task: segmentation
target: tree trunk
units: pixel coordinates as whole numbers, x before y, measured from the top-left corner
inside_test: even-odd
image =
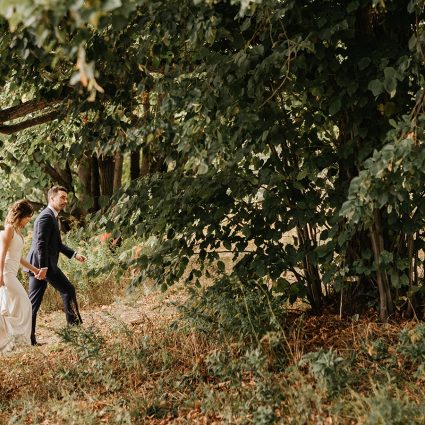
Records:
[[[32,100],[0,111],[0,133],[7,134],[12,134],[37,125],[49,122],[57,118],[61,118],[64,114],[61,114],[60,109],[56,108],[57,105],[62,102],[62,99],[54,99],[52,100]],[[22,120],[18,123],[14,124],[5,125],[4,122],[13,120],[27,116],[37,112],[41,112],[39,116]],[[49,112],[46,113],[46,109],[50,108],[55,108]]]
[[[113,195],[114,180],[114,160],[113,156],[102,156],[98,160],[99,171],[100,189],[100,195],[109,197]]]
[[[95,212],[99,210],[100,208],[99,203],[100,189],[99,170],[99,166],[97,157],[94,154],[91,159],[91,195],[93,199],[93,208],[92,206],[91,212]]]
[[[53,166],[46,162],[44,164],[44,170],[46,174],[50,176],[54,183],[66,187],[67,191],[74,192],[72,173],[68,161],[66,163],[65,169],[61,169],[57,164],[53,165]]]
[[[148,149],[145,146],[142,151],[142,163],[140,172],[140,176],[143,177],[149,174],[150,168],[150,157]]]
[[[91,182],[92,176],[91,163],[90,158],[85,155],[81,159],[78,168],[78,176],[82,189],[82,197],[86,198],[91,196]]]
[[[321,284],[321,277],[317,265],[312,262],[311,254],[313,250],[317,245],[316,241],[313,236],[311,227],[308,225],[303,226],[297,226],[297,232],[300,242],[300,247],[305,253],[303,260],[303,268],[305,280],[306,282],[307,298],[311,306],[313,313],[319,315],[323,312],[323,296]]]
[[[370,231],[372,246],[375,262],[377,269],[376,276],[379,294],[379,308],[380,320],[384,323],[388,321],[389,315],[393,313],[393,305],[392,298],[388,276],[385,270],[381,267],[380,258],[381,254],[384,250],[384,243],[382,230],[380,213],[378,209],[375,209],[373,213],[374,219]]]
[[[162,172],[166,171],[164,158],[160,157],[155,157],[151,159],[150,166],[150,172],[153,173],[158,172]]]
[[[122,153],[119,151],[115,153],[114,158],[114,175],[113,188],[113,192],[115,192],[121,187],[122,183],[123,162],[123,157]]]
[[[343,286],[343,290],[340,295],[340,314],[346,316],[351,316],[356,313],[363,313],[367,308],[369,288],[376,282],[366,275],[359,275],[357,281],[345,282]],[[362,230],[358,230],[347,244],[344,255],[345,259],[345,265],[351,270],[353,267],[353,263],[359,260],[365,262],[365,266],[372,266],[373,262],[373,258],[369,259],[362,257],[361,253],[371,247],[371,243],[370,232]]]
[[[78,203],[78,214],[80,217],[84,217],[92,206],[91,191],[91,180],[92,176],[91,165],[91,161],[89,157],[85,155],[83,155],[80,160],[77,171],[79,182],[81,187],[81,191],[78,195],[79,202]]]
[[[134,180],[140,177],[140,150],[135,150],[130,152],[130,180]]]

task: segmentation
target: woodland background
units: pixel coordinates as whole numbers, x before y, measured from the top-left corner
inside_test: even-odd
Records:
[[[125,423],[141,421],[189,421],[185,413],[196,411],[200,420],[234,423],[424,423],[423,392],[425,349],[424,306],[423,231],[425,215],[424,82],[424,1],[416,0],[295,1],[291,0],[182,0],[178,1],[116,0],[0,0],[0,102],[1,166],[0,211],[17,198],[28,197],[38,209],[45,203],[45,193],[52,184],[64,185],[71,193],[66,216],[69,240],[82,244],[93,260],[79,276],[87,308],[122,295],[124,287],[187,291],[178,321],[148,331],[157,337],[150,346],[139,329],[119,350],[112,340],[98,340],[95,330],[61,331],[66,344],[64,357],[80,356],[95,369],[69,369],[62,378],[75,383],[87,372],[102,390],[93,398],[110,395],[113,408],[105,413],[93,401],[89,416],[73,423],[100,423],[104,417]],[[42,400],[77,402],[86,387],[64,394],[55,387],[39,394]],[[116,387],[100,378],[107,358],[114,358]],[[26,416],[5,392],[3,408],[25,424]],[[164,386],[143,387],[146,378],[159,372]],[[131,374],[132,395],[143,393],[140,399],[129,397],[123,378]],[[181,365],[180,376],[168,375],[169,362]],[[53,407],[39,413],[41,418],[59,419]],[[111,296],[101,302],[96,288],[106,288]],[[180,349],[173,350],[179,335],[185,335]],[[159,388],[174,387],[161,399]],[[171,339],[161,339],[155,332],[167,332]],[[171,352],[168,361],[155,356]]]

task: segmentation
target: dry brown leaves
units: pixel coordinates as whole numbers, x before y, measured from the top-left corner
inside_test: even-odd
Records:
[[[398,336],[402,329],[410,328],[414,327],[417,323],[412,321],[404,320],[394,320],[387,323],[379,323],[376,312],[371,311],[355,320],[349,317],[343,318],[336,314],[326,313],[321,316],[310,316],[306,318],[299,316],[293,318],[294,325],[292,327],[290,333],[289,343],[293,350],[304,353],[318,350],[319,349],[332,349],[340,351],[355,349],[363,346],[368,341],[383,338],[389,342],[394,342]]]

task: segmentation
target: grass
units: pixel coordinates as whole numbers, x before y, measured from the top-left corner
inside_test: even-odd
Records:
[[[215,335],[200,332],[185,321],[156,320],[130,325],[118,322],[103,333],[97,328],[67,328],[60,331],[61,343],[3,358],[0,370],[0,424],[164,424],[168,423],[185,424],[201,423],[258,424],[280,423],[285,424],[425,424],[425,396],[422,390],[424,357],[425,332],[423,326],[408,322],[378,326],[370,316],[354,322],[329,315],[324,317],[294,317],[291,326],[286,325],[285,334],[271,333],[264,335],[259,346],[248,346],[237,340],[218,340]]]

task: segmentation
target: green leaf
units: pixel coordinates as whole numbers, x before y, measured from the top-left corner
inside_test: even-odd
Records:
[[[383,86],[384,88],[390,96],[392,98],[396,94],[397,82],[397,77],[396,79],[397,74],[394,68],[390,67],[388,67],[384,69],[384,81]]]
[[[225,266],[224,262],[220,260],[220,261],[217,262],[217,267],[220,272],[224,272],[225,270]]]
[[[329,112],[330,115],[334,115],[338,112],[340,111],[342,104],[341,105],[341,100],[342,99],[338,98],[330,105]]]
[[[322,244],[324,245],[319,245],[315,250],[316,253],[319,258],[322,258],[329,254],[330,250],[329,246],[326,244]]]
[[[231,251],[232,249],[232,245],[229,240],[227,240],[227,239],[223,241],[223,245],[227,250]]]
[[[197,173],[201,175],[206,174],[208,171],[208,166],[205,162],[201,162],[198,167]]]
[[[412,35],[409,40],[408,44],[409,50],[413,51],[414,50],[415,50],[417,45],[417,41],[416,34],[412,34]]]
[[[371,61],[370,57],[363,57],[358,63],[358,67],[361,71],[365,69],[370,65]]]
[[[383,91],[383,85],[381,81],[377,79],[370,81],[368,88],[372,92],[375,97],[379,96]]]
[[[280,277],[280,278],[277,279],[275,289],[274,287],[275,292],[280,293],[285,293],[291,285],[289,281],[286,279]]]
[[[386,266],[390,265],[393,261],[393,253],[385,250],[383,250],[380,255],[380,263],[382,266]]]
[[[353,12],[359,8],[359,2],[357,1],[352,1],[347,5],[347,9],[346,7],[348,13],[352,13]]]
[[[108,196],[101,195],[98,200],[99,204],[100,207],[102,208],[106,207],[109,203],[110,199]]]
[[[298,179],[296,180],[301,180],[305,178],[308,174],[308,171],[305,167],[301,169],[298,173],[296,178]]]
[[[116,9],[122,5],[122,4],[121,0],[107,0],[103,3],[102,7],[105,12],[108,12],[113,10]]]

